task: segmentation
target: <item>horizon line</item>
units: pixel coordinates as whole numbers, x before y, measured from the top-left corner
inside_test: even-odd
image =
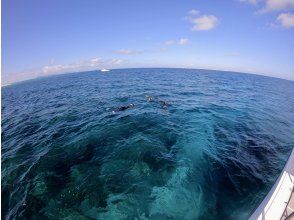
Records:
[[[136,69],[180,69],[199,70],[218,71],[223,72],[227,72],[241,74],[246,74],[259,76],[272,78],[289,81],[294,82],[294,79],[288,79],[275,76],[263,75],[265,74],[260,73],[244,72],[231,70],[221,69],[216,69],[210,68],[206,69],[202,68],[179,67],[125,67],[121,68],[108,68],[111,70],[117,70]],[[27,81],[50,77],[61,75],[71,74],[76,73],[89,72],[100,71],[100,68],[99,70],[95,69],[91,70],[81,70],[66,72],[55,73],[41,76],[34,77],[17,81],[3,85],[2,84],[2,76],[1,79],[1,88],[7,87],[8,86],[12,86],[16,84],[23,83]]]

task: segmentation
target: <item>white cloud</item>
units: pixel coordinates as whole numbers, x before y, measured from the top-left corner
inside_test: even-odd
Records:
[[[171,45],[175,44],[175,41],[173,40],[167,40],[165,43],[165,45]]]
[[[211,30],[217,26],[220,22],[218,18],[216,16],[212,15],[201,15],[200,12],[194,13],[191,14],[191,11],[187,14],[190,14],[185,18],[194,25],[192,26],[191,30],[194,31],[206,31]],[[197,10],[192,10],[192,11],[196,11]]]
[[[262,5],[260,11],[259,9],[258,13],[263,13],[275,11],[288,10],[294,9],[294,0],[239,0],[242,2],[247,2],[254,5]]]
[[[114,51],[116,54],[131,55],[138,54],[141,52],[137,51],[136,51],[128,49],[122,49]]]
[[[262,12],[268,12],[273,11],[286,10],[293,9],[294,7],[294,0],[266,0],[265,2],[265,6],[259,11]]]
[[[260,9],[256,12],[258,14],[262,14],[277,11],[283,11],[284,13],[282,13],[277,17],[275,22],[274,22],[269,26],[276,27],[293,28],[294,26],[294,14],[292,13],[285,13],[287,12],[292,11],[294,8],[294,0],[239,0],[242,2],[248,2],[255,5],[259,5]]]
[[[181,38],[178,43],[178,44],[183,45],[188,44],[189,43],[189,39],[185,38]]]
[[[276,20],[280,25],[286,28],[294,28],[294,14],[288,13],[283,13],[279,15]]]
[[[52,64],[52,62],[50,62],[50,64],[43,67],[42,68],[42,72],[47,75],[50,74],[60,73],[64,72],[77,71],[90,70],[97,67],[101,66],[104,62],[101,58],[92,58],[92,59],[81,61],[75,62],[71,64]]]
[[[218,25],[219,23],[219,21],[217,17],[213,15],[204,15],[202,16],[197,18],[191,19],[191,22],[194,24],[191,30],[194,31],[207,31],[212,29]]]

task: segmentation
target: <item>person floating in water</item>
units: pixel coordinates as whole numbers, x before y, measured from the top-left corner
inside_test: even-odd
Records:
[[[146,96],[147,103],[148,102],[152,102],[153,100],[152,96]]]
[[[169,104],[167,101],[163,100],[162,100],[157,101],[159,102],[163,109],[167,109]]]
[[[121,106],[117,108],[113,111],[111,112],[115,113],[120,111],[124,111],[130,108],[133,108],[134,106],[134,104],[128,104],[130,105]]]

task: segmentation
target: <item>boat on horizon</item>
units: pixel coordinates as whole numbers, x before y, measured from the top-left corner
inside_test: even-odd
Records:
[[[103,72],[107,72],[111,70],[107,69],[104,68],[99,71]]]

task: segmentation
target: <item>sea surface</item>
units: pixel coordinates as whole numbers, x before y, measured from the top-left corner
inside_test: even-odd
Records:
[[[48,77],[27,81],[2,88],[2,159],[2,219],[212,219],[247,219],[268,192],[280,173],[294,145],[294,82],[270,77],[229,72],[183,69],[118,69],[104,73],[97,71],[74,73]],[[127,106],[134,103],[134,108],[118,111],[120,106]],[[145,96],[153,96],[149,103]],[[167,101],[166,107],[162,101]]]

